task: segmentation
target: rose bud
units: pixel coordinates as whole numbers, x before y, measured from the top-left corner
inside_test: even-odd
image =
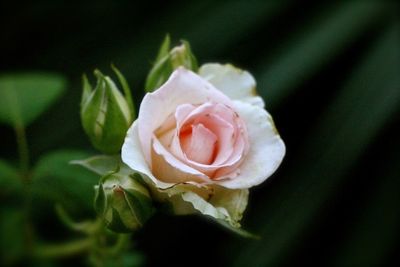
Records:
[[[181,45],[175,47],[170,50],[170,37],[167,35],[163,43],[160,48],[158,55],[151,70],[148,75],[145,88],[147,92],[150,92],[162,85],[169,77],[174,70],[180,67],[184,67],[187,69],[194,71],[198,71],[198,66],[197,61],[191,50],[190,46],[188,42],[184,40],[181,41]]]
[[[151,217],[154,212],[150,195],[146,187],[139,181],[141,178],[139,174],[133,175],[133,177],[119,173],[112,173],[101,178],[99,185],[95,187],[95,209],[99,216],[104,220],[107,227],[113,231],[122,233],[131,232],[138,229]]]
[[[125,98],[121,93],[114,82],[108,76],[104,76],[98,69],[93,72],[97,78],[97,84],[94,91],[89,83],[87,77],[83,75],[83,92],[81,104],[81,118],[83,127],[91,142],[95,148],[105,153],[111,154],[116,153],[121,149],[127,129],[131,124],[134,118],[134,110],[130,91],[125,79],[117,69],[113,67],[121,83],[125,93]]]
[[[197,71],[198,67],[196,58],[194,56],[191,51],[189,43],[187,41],[181,40],[182,44],[179,46],[174,47],[170,52],[171,58],[171,62],[173,69],[177,69],[177,68],[182,66],[186,68],[187,69]]]

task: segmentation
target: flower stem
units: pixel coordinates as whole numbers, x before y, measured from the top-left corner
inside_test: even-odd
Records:
[[[29,181],[29,152],[25,128],[22,124],[17,124],[14,129],[15,129],[17,145],[18,146],[18,150],[20,165],[20,169],[22,174],[22,178],[24,182],[28,183]]]
[[[85,239],[73,241],[66,243],[60,244],[38,245],[35,248],[33,256],[37,258],[60,258],[80,254],[89,250],[91,246],[93,241],[89,238],[85,238]]]
[[[18,150],[20,169],[20,175],[21,181],[24,187],[24,207],[23,211],[25,219],[24,232],[25,240],[24,244],[27,252],[29,255],[33,249],[34,235],[34,231],[31,220],[31,197],[30,178],[30,174],[29,165],[30,159],[25,127],[19,120],[14,127],[15,132],[16,136],[16,141]]]

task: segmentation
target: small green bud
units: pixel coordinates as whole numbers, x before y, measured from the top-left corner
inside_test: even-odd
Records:
[[[108,228],[116,232],[122,233],[131,232],[140,228],[151,217],[154,212],[152,204],[152,200],[148,190],[140,181],[140,177],[137,173],[133,177],[126,175],[117,173],[113,173],[103,177],[101,180],[99,185],[95,187],[96,194],[94,203],[96,212],[103,218]]]
[[[95,148],[105,153],[113,154],[118,152],[122,145],[127,131],[134,119],[134,109],[131,96],[130,91],[125,79],[117,69],[113,67],[121,83],[125,93],[125,98],[110,77],[103,75],[99,70],[95,70],[94,73],[97,79],[97,84],[94,90],[92,88],[86,76],[83,76],[83,91],[81,105],[81,119],[84,130]]]
[[[175,47],[170,50],[170,38],[168,34],[162,44],[160,48],[155,62],[147,77],[146,81],[145,90],[148,92],[150,92],[161,86],[169,77],[173,71],[179,67],[183,66],[187,69],[197,72],[198,68],[197,61],[191,50],[190,46],[188,42],[184,40],[181,41],[181,45]]]
[[[196,58],[194,56],[191,51],[190,46],[188,42],[184,40],[181,40],[182,44],[179,46],[174,47],[170,52],[171,58],[171,62],[173,69],[177,69],[178,67],[183,66],[186,68],[191,70],[196,71],[198,70],[198,66]]]

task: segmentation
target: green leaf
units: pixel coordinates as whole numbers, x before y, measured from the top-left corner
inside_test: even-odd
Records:
[[[7,163],[7,162],[0,159],[0,197],[4,195],[5,196],[16,195],[20,196],[21,193],[22,195],[23,190],[23,186],[17,169]]]
[[[34,174],[32,180],[32,189],[34,196],[43,200],[56,202],[70,209],[91,211],[94,194],[94,187],[98,182],[99,176],[80,167],[69,164],[72,159],[86,158],[89,154],[81,151],[69,150],[62,150],[53,152],[42,157],[36,165],[34,169]]]
[[[46,73],[20,73],[16,74],[4,74],[0,76],[0,122],[13,126],[18,125],[28,125],[31,123],[38,117],[52,104],[60,97],[64,90],[66,85],[66,81],[61,75]]]
[[[95,155],[97,156],[93,156],[86,159],[78,160],[73,160],[69,163],[79,165],[102,176],[103,176],[111,172],[113,172],[117,170],[121,161],[120,157],[115,155],[114,156],[106,155]]]

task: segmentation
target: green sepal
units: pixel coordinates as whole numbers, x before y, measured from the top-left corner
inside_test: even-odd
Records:
[[[100,182],[96,189],[95,204],[95,209],[98,214],[105,222],[108,228],[113,231],[122,233],[131,232],[142,227],[145,222],[154,214],[154,209],[151,197],[145,185],[138,181],[132,176],[122,173],[117,173],[113,172],[106,175],[100,179]]]
[[[145,91],[147,92],[151,92],[162,85],[168,78],[172,72],[173,70],[170,60],[170,55],[168,54],[155,63],[153,67],[150,71],[147,77],[145,87]]]
[[[109,222],[106,218],[105,220],[107,228],[115,232],[120,233],[127,233],[132,232],[133,229],[131,229],[126,226],[121,218],[121,217],[117,210],[113,208],[111,208],[111,219]]]
[[[84,106],[85,104],[88,100],[90,95],[93,90],[92,86],[91,86],[89,81],[85,73],[84,75],[83,73],[82,78],[82,86],[83,88],[81,102],[81,106]]]
[[[97,214],[103,217],[107,206],[107,201],[103,187],[102,183],[98,184],[100,185],[95,186],[95,193],[94,204],[94,208]]]
[[[261,238],[260,236],[252,233],[242,228],[234,227],[230,224],[227,222],[223,220],[217,220],[219,219],[215,220],[218,224],[222,226],[226,229],[242,237],[251,239],[260,240]]]
[[[168,55],[170,49],[171,39],[170,41],[170,36],[171,35],[167,34],[164,39],[160,47],[158,54],[156,58],[156,62],[162,59],[163,58]]]
[[[133,121],[136,117],[136,113],[131,92],[131,90],[127,81],[123,75],[114,64],[111,64],[111,67],[117,76],[121,85],[123,89],[126,100],[128,105],[131,112],[132,119]]]
[[[176,47],[172,49],[170,53],[171,55],[171,63],[174,69],[176,69],[182,66],[186,68],[195,72],[199,71],[198,70],[198,65],[197,60],[193,54],[191,50],[191,48],[189,42],[185,40],[181,40],[181,45]]]
[[[110,172],[128,175],[133,175],[136,180],[140,182],[144,185],[147,183],[142,182],[143,180],[139,173],[135,173],[125,164],[122,161],[120,155],[96,155],[90,157],[86,159],[76,160],[70,161],[70,164],[79,165],[101,176],[105,176],[105,175],[110,173]]]

